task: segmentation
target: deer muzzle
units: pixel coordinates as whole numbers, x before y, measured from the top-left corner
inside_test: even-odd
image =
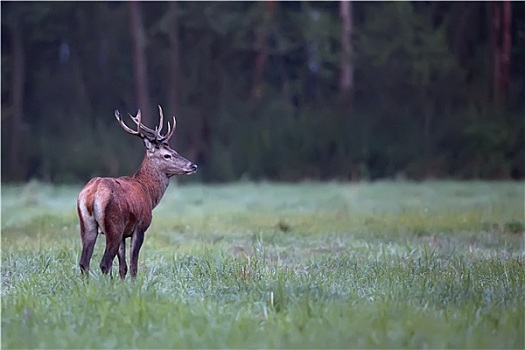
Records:
[[[186,170],[186,175],[189,175],[194,174],[197,170],[198,166],[196,164],[192,163],[189,168],[189,170]]]

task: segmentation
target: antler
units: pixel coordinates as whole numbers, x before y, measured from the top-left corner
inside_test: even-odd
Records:
[[[172,136],[175,130],[176,126],[176,120],[173,115],[173,128],[168,121],[168,132],[164,136],[160,133],[163,127],[163,120],[164,118],[162,109],[160,105],[159,106],[160,122],[158,126],[156,126],[154,130],[145,126],[145,125],[141,123],[141,113],[140,108],[135,117],[128,113],[128,114],[132,121],[136,124],[137,128],[136,131],[128,127],[123,121],[119,111],[115,109],[115,116],[124,130],[131,134],[136,135],[142,138],[147,138],[151,141],[162,142],[167,142]],[[153,137],[144,134],[140,131],[144,131],[153,135]]]
[[[141,113],[139,108],[136,118],[130,115],[130,116],[137,126],[137,130],[134,130],[130,128],[125,124],[119,111],[115,109],[115,116],[119,123],[125,131],[133,135],[138,135],[136,136],[144,137],[144,136],[141,132],[140,133],[142,124],[141,121]]]
[[[158,105],[160,118],[160,121],[158,130],[156,126],[155,131],[155,139],[160,142],[168,141],[170,139],[174,132],[176,127],[176,120],[174,115],[173,117],[173,127],[171,127],[169,122],[167,123],[168,129],[167,133],[163,136],[159,133],[162,129],[163,125],[163,120],[164,116],[163,115],[163,111],[160,105]]]

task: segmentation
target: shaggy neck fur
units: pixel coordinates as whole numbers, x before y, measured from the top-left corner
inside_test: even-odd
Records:
[[[159,203],[169,184],[169,177],[165,174],[157,169],[152,163],[146,154],[140,167],[133,177],[141,184],[144,190],[148,196],[151,200],[151,204],[153,209]]]

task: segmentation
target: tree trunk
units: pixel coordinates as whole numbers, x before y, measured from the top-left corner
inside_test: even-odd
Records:
[[[424,123],[423,130],[424,164],[424,172],[426,177],[432,176],[432,164],[433,160],[432,157],[433,149],[432,126],[434,118],[434,103],[432,102],[432,98],[426,96],[423,98],[427,101],[424,104]]]
[[[147,70],[147,60],[145,51],[146,41],[142,20],[140,5],[138,1],[131,1],[129,2],[131,30],[133,45],[134,76],[135,84],[136,97],[138,100],[137,107],[141,109],[143,118],[143,123],[152,127],[154,118],[152,112],[153,109],[150,103]]]
[[[167,100],[167,106],[169,111],[177,116],[180,108],[179,103],[178,83],[179,81],[180,57],[179,49],[180,45],[179,40],[179,26],[177,18],[178,6],[177,2],[173,1],[169,3],[169,9],[171,20],[169,31],[170,55],[169,70],[170,78],[168,83]]]
[[[509,0],[501,2],[493,2],[491,8],[491,39],[493,58],[493,97],[496,105],[503,105],[508,88],[510,80],[510,53],[512,44],[511,41],[511,4]]]
[[[267,0],[265,6],[262,25],[260,26],[258,34],[256,38],[256,47],[258,51],[255,63],[254,75],[251,96],[252,100],[256,100],[260,98],[262,93],[262,87],[263,75],[268,55],[267,50],[267,41],[269,33],[270,19],[275,8],[275,0]]]
[[[23,116],[25,69],[25,55],[23,43],[23,30],[20,24],[20,16],[14,10],[11,19],[11,30],[13,50],[12,55],[12,101],[11,109],[12,113],[10,143],[9,161],[12,175],[14,180],[21,180],[22,173],[20,155],[21,124],[23,120]]]
[[[169,2],[168,8],[170,19],[170,23],[168,31],[169,45],[169,64],[168,68],[169,72],[169,78],[166,95],[167,102],[168,120],[171,120],[171,115],[178,117],[181,108],[180,103],[180,98],[178,89],[178,85],[180,78],[180,52],[179,25],[177,16],[178,10],[178,3],[175,1]],[[192,116],[185,121],[185,125],[189,124],[191,127],[185,135],[183,140],[178,142],[179,146],[185,145],[185,153],[189,159],[196,161],[200,148],[199,146],[202,142],[200,135],[202,115],[198,112],[194,112],[184,116]],[[175,143],[179,139],[175,136]]]
[[[510,79],[510,58],[512,45],[511,38],[511,18],[512,14],[511,7],[511,2],[507,0],[500,4],[503,6],[502,17],[502,31],[501,66],[501,78],[500,84],[502,92],[506,95],[509,87]]]
[[[352,2],[350,1],[340,0],[340,15],[342,23],[341,38],[342,51],[341,62],[340,85],[340,91],[343,96],[349,96],[354,87],[354,69],[351,61],[352,49],[352,33],[353,29],[352,16]]]

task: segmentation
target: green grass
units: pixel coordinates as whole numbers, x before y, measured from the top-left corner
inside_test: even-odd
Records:
[[[154,214],[153,224],[148,230],[139,261],[139,275],[136,281],[106,278],[98,269],[105,238],[99,235],[89,280],[82,279],[77,266],[80,250],[75,198],[81,187],[51,186],[37,183],[2,187],[2,348],[524,348],[525,311],[524,186],[523,182],[434,182],[412,183],[383,182],[358,184],[305,182],[298,184],[243,183],[217,186],[172,184]]]

